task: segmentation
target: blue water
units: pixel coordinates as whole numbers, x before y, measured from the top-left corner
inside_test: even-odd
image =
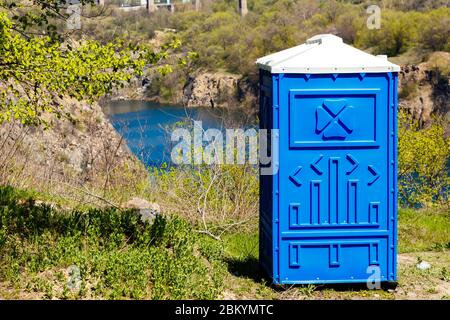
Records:
[[[117,101],[109,102],[102,110],[107,114],[116,130],[123,136],[132,152],[145,164],[149,166],[160,165],[164,163],[171,165],[170,157],[171,149],[173,145],[170,140],[171,128],[178,127],[192,128],[193,121],[202,121],[202,125],[204,130],[211,128],[223,129],[227,128],[248,127],[249,123],[254,123],[255,119],[238,111],[196,107],[198,108],[186,108],[181,106],[171,105],[164,105],[156,103],[144,101],[125,101]]]

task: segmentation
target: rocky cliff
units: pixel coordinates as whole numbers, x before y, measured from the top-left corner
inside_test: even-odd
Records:
[[[71,114],[73,119],[52,119],[50,128],[46,130],[39,128],[24,126],[18,123],[3,123],[0,127],[0,183],[5,184],[10,184],[19,187],[51,192],[72,190],[74,199],[88,190],[94,190],[101,195],[105,195],[118,186],[124,190],[132,189],[142,175],[144,167],[128,149],[124,140],[120,137],[102,111],[98,104],[90,105],[72,100],[65,100],[64,104],[67,112]],[[118,199],[122,201],[127,199]]]
[[[198,106],[208,106],[210,107],[227,106],[238,101],[238,84],[242,76],[224,73],[217,73],[203,72],[205,73],[200,73],[196,76],[189,79],[188,82],[183,91],[183,104],[189,107]]]
[[[450,54],[446,52],[436,52],[425,62],[414,65],[406,65],[402,66],[399,76],[398,86],[399,94],[399,108],[406,110],[416,119],[420,121],[423,125],[431,121],[433,116],[450,118],[450,91],[449,78]]]
[[[162,103],[177,104],[183,105],[187,107],[221,107],[225,108],[246,107],[252,110],[256,104],[257,98],[257,85],[253,84],[241,75],[220,71],[213,72],[204,70],[198,70],[187,75],[177,71],[163,78],[150,72],[142,79],[134,81],[130,86],[108,97],[113,100],[148,100]]]

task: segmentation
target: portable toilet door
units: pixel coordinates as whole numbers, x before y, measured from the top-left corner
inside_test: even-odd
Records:
[[[343,43],[342,39],[333,35],[319,35],[309,39],[305,44],[257,59],[260,70],[260,129],[270,129],[279,135],[279,142],[270,144],[271,152],[278,148],[279,162],[273,175],[260,175],[260,263],[277,284],[392,282],[396,282],[397,167],[397,74],[400,68],[388,61],[386,56],[374,56]]]

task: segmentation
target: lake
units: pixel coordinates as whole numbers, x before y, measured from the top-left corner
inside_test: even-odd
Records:
[[[192,127],[194,121],[202,121],[202,125],[204,130],[211,128],[223,129],[226,128],[239,128],[253,126],[256,122],[256,118],[237,110],[223,109],[206,107],[186,108],[182,106],[161,104],[145,101],[127,101],[113,101],[102,107],[103,110],[110,120],[117,131],[123,136],[132,152],[145,164],[149,166],[161,165],[163,163],[171,164],[170,156],[172,145],[170,138],[171,131],[175,126],[188,128]]]

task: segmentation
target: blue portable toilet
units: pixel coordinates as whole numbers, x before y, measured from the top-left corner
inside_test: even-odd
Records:
[[[278,154],[272,174],[260,174],[260,264],[276,284],[363,283],[377,281],[396,284],[397,189],[397,76],[400,67],[388,61],[386,56],[373,56],[346,44],[337,36],[326,34],[312,37],[304,44],[258,59],[257,64],[260,70],[260,129],[272,129],[268,153]]]

